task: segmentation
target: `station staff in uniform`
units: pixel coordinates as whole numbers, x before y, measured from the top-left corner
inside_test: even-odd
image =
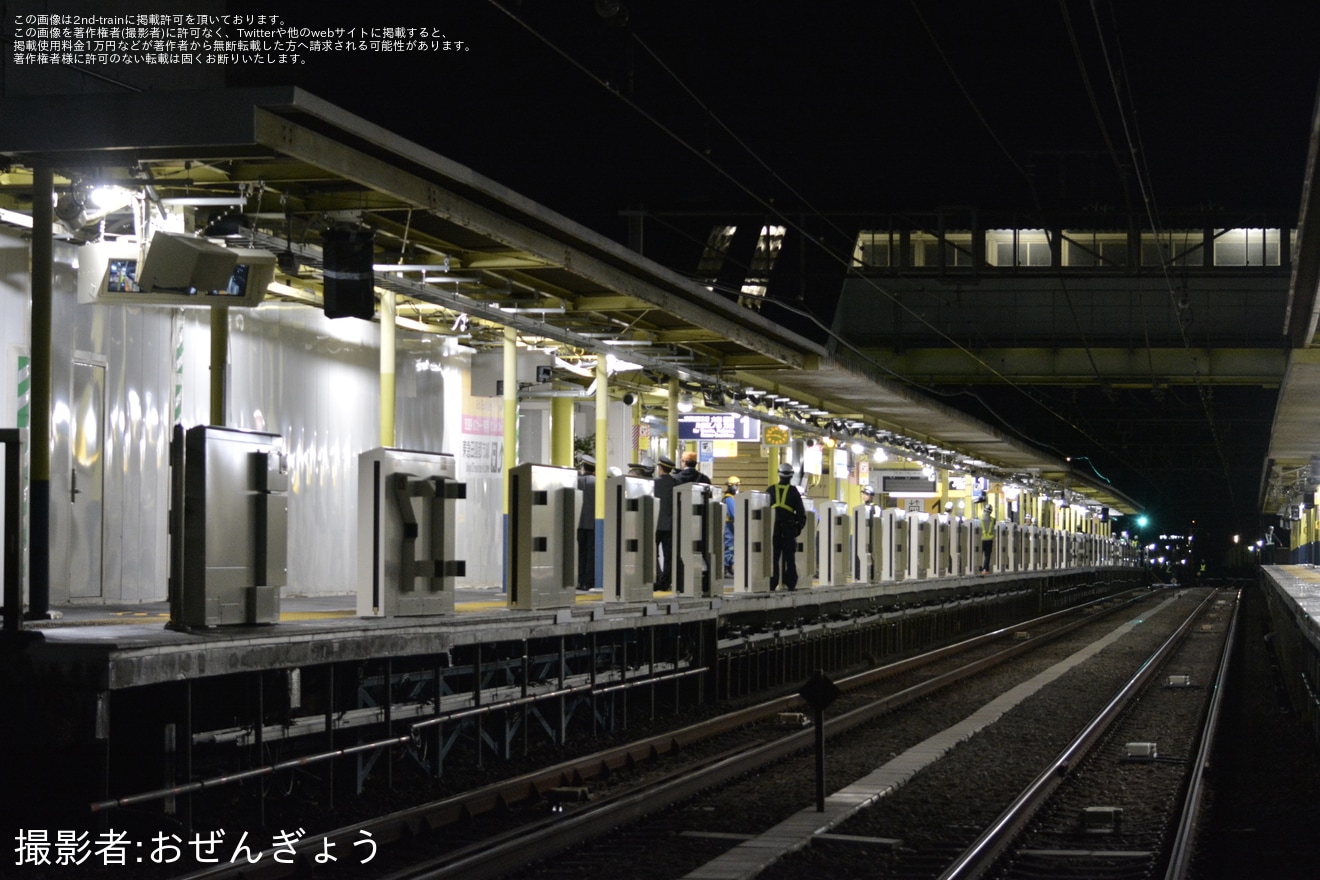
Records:
[[[667,591],[671,589],[671,581],[673,570],[673,492],[676,482],[672,473],[675,466],[673,460],[662,454],[658,459],[657,466],[658,474],[655,478],[653,492],[658,501],[656,520],[657,568],[656,591]]]
[[[790,483],[793,472],[792,464],[783,463],[778,468],[779,481],[767,489],[773,513],[772,540],[772,570],[769,583],[769,589],[773,592],[781,581],[788,591],[795,591],[798,578],[796,563],[797,538],[806,524],[806,512],[798,489]]]

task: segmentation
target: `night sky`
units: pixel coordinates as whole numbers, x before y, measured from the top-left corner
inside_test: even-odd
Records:
[[[841,2],[827,4],[618,0],[628,11],[626,26],[610,26],[591,0],[456,2],[432,4],[373,2],[339,14],[326,5],[274,2],[250,6],[304,26],[428,26],[469,45],[467,51],[427,56],[322,54],[291,71],[265,68],[256,77],[296,83],[614,237],[623,237],[618,211],[630,205],[740,209],[773,204],[787,210],[926,210],[948,204],[1031,208],[1059,204],[1172,208],[1212,206],[1297,209],[1320,62],[1313,46],[1320,33],[1320,4],[1289,1],[1221,11],[1189,2],[1133,3],[980,3]],[[1144,161],[1145,189],[1130,174],[1126,194],[1115,165],[1132,168],[1134,148]]]

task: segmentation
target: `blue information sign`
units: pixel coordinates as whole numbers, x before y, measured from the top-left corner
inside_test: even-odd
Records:
[[[760,441],[760,421],[752,417],[726,413],[693,413],[679,416],[679,440],[721,440]]]

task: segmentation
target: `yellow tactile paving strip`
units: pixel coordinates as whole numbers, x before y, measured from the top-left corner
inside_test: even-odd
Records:
[[[58,620],[28,623],[30,628],[42,628],[54,626],[103,626],[142,623],[166,622],[170,619],[167,611],[147,611],[105,610],[104,616],[75,620]],[[355,608],[317,611],[283,611],[280,615],[280,622],[310,621],[336,619],[349,619],[358,617]],[[501,593],[499,599],[459,602],[455,606],[455,611],[460,613],[485,612],[508,609],[507,599]],[[580,593],[575,596],[576,605],[604,602],[603,593]],[[654,594],[656,599],[666,599],[676,594],[670,592],[658,592]]]

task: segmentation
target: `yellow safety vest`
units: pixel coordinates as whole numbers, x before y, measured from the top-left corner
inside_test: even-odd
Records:
[[[786,503],[788,491],[791,487],[789,484],[779,484],[774,487],[775,491],[775,500],[772,505],[772,509],[776,508],[786,510],[792,513],[796,512],[792,506]]]

